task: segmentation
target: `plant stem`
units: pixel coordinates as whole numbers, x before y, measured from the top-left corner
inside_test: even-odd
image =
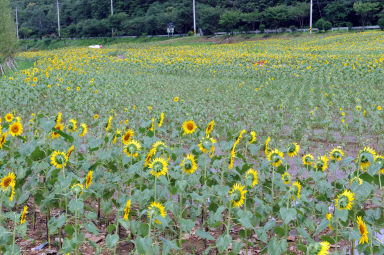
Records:
[[[0,225],[1,227],[2,219],[2,210],[3,196],[4,192],[2,190],[1,192],[0,207]]]
[[[14,224],[13,237],[12,252],[11,254],[14,255],[15,242],[16,234],[17,218],[15,214]]]
[[[155,193],[154,191],[155,195],[155,202],[157,197],[156,189],[157,177],[155,174],[155,178],[154,189]]]
[[[271,187],[272,201],[273,203],[274,199],[274,180],[275,168],[273,165],[272,172],[272,178],[271,183],[272,181]]]

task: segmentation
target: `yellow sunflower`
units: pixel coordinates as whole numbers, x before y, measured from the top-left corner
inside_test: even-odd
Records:
[[[84,186],[82,184],[78,183],[77,183],[73,185],[72,185],[71,189],[72,189],[74,193],[78,195],[79,194],[81,195],[83,192]]]
[[[55,166],[56,168],[61,169],[66,166],[68,159],[66,152],[54,151],[50,159],[51,159],[51,164]]]
[[[128,157],[129,157],[133,156],[131,157],[136,158],[139,154],[140,149],[141,151],[141,147],[140,143],[134,140],[130,140],[132,141],[128,142],[124,150],[124,151]]]
[[[282,163],[283,158],[284,160],[284,156],[283,152],[282,152],[277,149],[273,150],[271,150],[267,156],[268,160],[274,167],[279,167]]]
[[[28,211],[27,208],[28,210],[28,206],[24,206],[24,209],[21,215],[20,220],[20,225],[24,224],[26,220],[26,216]]]
[[[343,158],[341,157],[344,157],[344,153],[342,149],[336,148],[335,148],[330,152],[330,156],[331,160],[338,161],[339,161]]]
[[[307,154],[303,156],[302,160],[304,165],[307,166],[312,166],[313,162],[314,162],[314,158],[313,155],[309,154]]]
[[[150,173],[154,176],[158,177],[164,175],[166,175],[168,171],[167,164],[168,166],[168,163],[164,158],[160,157],[154,159],[148,167],[152,169]]]
[[[57,123],[55,126],[55,129],[58,130],[63,131],[64,127],[65,126],[61,123]],[[52,132],[52,139],[56,139],[56,138],[60,137],[60,134],[57,132]]]
[[[73,132],[76,131],[77,125],[77,121],[75,119],[71,119],[69,122],[68,127],[67,125],[67,130],[68,128],[69,132]]]
[[[335,206],[340,210],[345,210],[343,209],[350,210],[352,209],[353,202],[352,202],[355,198],[353,193],[348,190],[346,190],[341,194],[339,194],[335,200]]]
[[[164,142],[160,141],[156,141],[153,145],[153,147],[157,153],[158,150],[162,155],[165,150],[166,150],[167,146]]]
[[[251,131],[250,134],[249,140],[249,144],[251,144],[255,142],[257,137],[256,134],[256,132],[255,131]]]
[[[357,159],[362,171],[367,171],[367,169],[371,164],[372,163],[368,160],[371,158],[373,158],[373,160],[376,156],[376,151],[373,149],[369,147],[366,147],[362,150],[360,150],[358,159]]]
[[[60,124],[62,119],[62,114],[63,113],[59,112],[56,118],[56,124]]]
[[[131,199],[129,199],[126,204],[125,208],[124,209],[124,220],[127,221],[128,221],[129,214],[131,205]]]
[[[112,121],[113,120],[113,116],[110,116],[108,122],[106,126],[106,132],[108,132],[110,130]]]
[[[271,150],[268,146],[271,138],[269,136],[265,142],[264,149],[265,155],[267,155],[268,156]]]
[[[282,180],[284,183],[285,184],[289,184],[291,180],[291,175],[287,172],[285,172],[282,176]]]
[[[2,148],[6,141],[7,135],[8,135],[6,131],[5,133],[3,133],[0,137],[0,150]]]
[[[204,154],[209,153],[210,153],[210,157],[212,158],[215,151],[215,147],[214,145],[216,142],[217,141],[213,138],[202,137],[202,139],[199,145],[198,144],[200,151],[202,151]]]
[[[158,124],[158,127],[162,127],[164,119],[164,112],[162,112],[160,116],[160,120]]]
[[[324,172],[328,167],[328,161],[329,159],[324,155],[325,156],[318,157],[318,159],[315,164],[315,169],[320,171],[320,170]]]
[[[100,117],[98,116],[100,115],[96,114],[92,117],[96,120]]]
[[[292,184],[291,189],[290,189],[292,193],[292,199],[296,200],[296,198],[300,199],[301,193],[301,185],[297,180],[296,182]]]
[[[205,134],[206,132],[206,137],[210,137],[209,136],[212,131],[215,124],[214,120],[213,120],[207,125],[206,130]]]
[[[329,228],[331,232],[333,229],[332,224],[331,226],[332,222],[332,214],[331,213],[327,213],[326,216],[326,217],[329,222]]]
[[[81,132],[79,133],[79,137],[83,137],[88,133],[88,129],[86,124],[84,123],[83,122],[80,126],[80,130]]]
[[[325,241],[324,242],[320,242],[321,247],[320,250],[317,255],[325,255],[329,254],[330,245],[331,244]]]
[[[186,155],[188,156],[184,158],[180,165],[185,173],[188,174],[193,174],[197,169],[197,164],[196,162],[193,154]]]
[[[131,129],[127,131],[126,132],[122,137],[121,139],[123,143],[123,144],[128,145],[132,138],[134,134],[134,131]]]
[[[295,156],[299,153],[300,149],[300,145],[299,145],[296,143],[292,143],[288,146],[287,153],[289,157],[293,157]]]
[[[68,151],[67,154],[67,158],[69,159],[74,149],[74,145],[72,145]]]
[[[252,189],[257,183],[258,185],[258,174],[257,170],[253,170],[252,168],[248,170],[245,175],[245,180],[248,185],[249,183],[251,184],[247,186],[250,186]]]
[[[156,149],[154,148],[152,148],[149,152],[145,160],[145,167],[147,167],[149,165],[150,161],[152,158],[156,153]]]
[[[21,135],[23,131],[23,127],[21,123],[19,122],[14,122],[14,124],[13,122],[9,128],[9,133],[13,136],[19,136]]]
[[[228,169],[233,169],[234,164],[234,160],[236,156],[236,152],[233,150],[231,150],[231,154],[229,164]]]
[[[247,191],[248,190],[244,190],[245,186],[241,185],[240,183],[236,183],[233,187],[231,191],[229,191],[233,205],[233,207],[241,207],[244,203],[245,199],[245,195]]]
[[[183,127],[182,127],[184,131],[183,135],[192,134],[195,132],[197,127],[194,121],[192,120],[188,120],[190,121],[187,121],[183,123]]]
[[[93,171],[89,171],[86,177],[86,182],[85,184],[87,190],[92,183],[93,175]]]
[[[13,172],[9,172],[8,175],[2,178],[1,181],[0,185],[2,190],[5,191],[7,191],[11,186],[11,188],[15,186],[16,182],[16,176]]]
[[[368,243],[368,232],[366,224],[363,221],[361,217],[362,216],[358,216],[357,218],[357,222],[358,226],[361,236],[359,243],[360,244]]]
[[[173,101],[174,99],[174,102],[178,102],[179,100],[179,98],[178,97],[174,97]]]
[[[11,113],[9,113],[4,116],[6,117],[4,117],[6,122],[12,122],[13,118],[14,120],[14,115]]]
[[[384,156],[380,155],[376,155],[375,158],[375,163],[379,165],[380,169],[378,172],[378,174],[384,174]],[[0,139],[0,149],[1,147],[1,137]]]
[[[355,177],[354,177],[350,180],[350,184],[354,183],[355,182],[356,182],[360,185],[362,185],[363,181],[362,179],[357,177],[356,175]]]
[[[165,211],[165,207],[160,203],[154,202],[152,202],[148,209],[148,217],[149,217],[151,221],[152,219],[157,217],[160,216],[164,218],[168,215],[167,214]],[[160,224],[162,223],[159,220],[155,219],[155,223]]]

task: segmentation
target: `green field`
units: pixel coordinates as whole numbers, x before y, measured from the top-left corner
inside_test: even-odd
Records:
[[[23,52],[17,56],[21,67],[27,68],[0,78],[0,126],[0,174],[2,181],[0,220],[0,249],[9,252],[20,249],[23,254],[34,245],[48,241],[50,248],[62,253],[143,254],[207,254],[238,253],[260,254],[344,254],[354,248],[365,254],[384,254],[383,240],[378,234],[384,226],[383,206],[384,142],[383,130],[384,104],[384,32],[372,32],[273,38],[252,37],[250,41],[228,44],[233,38],[206,39],[186,38],[145,42],[123,42],[107,45],[102,50],[83,47],[71,47],[53,50]],[[20,223],[19,218],[24,206],[28,206],[27,222]],[[36,239],[29,247],[23,240]],[[103,236],[98,243],[94,236]]]

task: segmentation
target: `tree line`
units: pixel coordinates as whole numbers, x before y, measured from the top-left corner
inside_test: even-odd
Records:
[[[112,28],[115,36],[134,35],[148,35],[165,34],[168,22],[174,22],[176,33],[191,33],[193,26],[192,0],[113,0],[114,15],[111,15],[111,0],[59,0],[61,37],[84,37],[111,36]],[[196,0],[196,9],[197,27],[202,29],[205,34],[212,34],[218,31],[242,31],[284,28],[309,28],[309,0]],[[331,26],[343,26],[348,27],[360,25],[374,25],[381,24],[384,28],[384,2],[380,0],[365,1],[349,0],[314,0],[313,13],[313,19],[316,26],[325,31]],[[30,38],[57,37],[58,33],[57,24],[57,11],[56,0],[12,0],[11,7],[14,13],[17,6],[20,38]]]

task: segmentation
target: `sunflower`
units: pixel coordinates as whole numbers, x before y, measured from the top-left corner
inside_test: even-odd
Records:
[[[121,133],[120,129],[117,128],[113,139],[113,144],[115,144],[117,140],[118,137]]]
[[[24,224],[26,220],[26,216],[28,211],[27,212],[28,206],[24,206],[24,209],[21,215],[20,220],[20,225]]]
[[[258,184],[258,174],[257,170],[253,170],[252,168],[248,170],[245,175],[245,181],[248,185],[249,186],[252,188],[257,184]]]
[[[325,156],[318,157],[318,159],[315,164],[315,169],[316,169],[320,171],[320,170],[324,172],[327,169],[328,165],[328,161],[329,159],[324,155]]]
[[[128,142],[124,150],[124,151],[128,157],[132,157],[135,158],[140,154],[138,153],[141,149],[141,147],[140,143],[134,140],[130,140],[132,141]]]
[[[331,226],[332,220],[332,214],[331,213],[327,213],[326,216],[326,217],[329,222],[329,228],[331,232],[333,229],[332,224]]]
[[[83,122],[80,126],[81,133],[80,131],[79,135],[80,137],[84,137],[88,132],[87,125],[84,123]]]
[[[341,157],[344,157],[344,153],[342,149],[336,148],[335,148],[330,152],[330,156],[331,160],[338,161],[339,161],[343,158]]]
[[[54,128],[57,130],[62,131],[63,131],[64,127],[65,126],[61,123],[57,123]],[[54,131],[52,134],[52,139],[55,139],[61,136],[60,135],[59,133]]]
[[[148,167],[152,169],[150,173],[154,176],[158,177],[166,174],[168,170],[167,166],[168,164],[168,163],[164,158],[160,157],[154,159]]]
[[[380,169],[378,172],[378,174],[384,174],[384,156],[380,155],[376,155],[375,158],[375,163],[379,165]],[[1,147],[1,137],[0,139],[0,149]]]
[[[240,184],[241,183],[236,183],[233,187],[231,191],[229,191],[230,196],[231,194],[231,199],[233,203],[233,207],[240,207],[244,204],[245,198],[245,193],[248,191],[243,189],[246,187]]]
[[[71,188],[76,195],[80,194],[81,195],[83,191],[84,187],[82,184],[78,183],[77,183],[73,185],[72,186]]]
[[[5,191],[7,191],[11,186],[11,188],[15,186],[16,182],[16,176],[13,172],[9,172],[8,175],[2,178],[1,181],[0,185],[2,190]]]
[[[145,167],[146,167],[148,166],[151,159],[156,153],[156,149],[154,148],[152,148],[149,152],[145,160]]]
[[[314,243],[310,243],[307,248],[307,253],[305,254],[312,255],[325,255],[329,254],[330,244],[330,243],[326,242]]]
[[[255,131],[251,131],[250,134],[249,140],[249,144],[251,144],[255,142],[257,137],[256,134],[256,132]]]
[[[155,120],[153,117],[152,120],[151,127],[148,129],[152,132],[154,132],[154,124]]]
[[[362,179],[357,177],[356,175],[355,177],[350,180],[350,184],[351,184],[355,182],[359,183],[358,184],[358,185],[362,185],[363,181]]]
[[[269,136],[265,142],[264,149],[265,155],[267,155],[268,156],[271,150],[268,146],[271,138]]]
[[[182,127],[184,131],[183,135],[192,134],[195,132],[197,127],[194,121],[192,120],[188,120],[190,121],[187,121],[183,123],[183,127]]]
[[[376,151],[373,149],[369,147],[366,147],[362,150],[360,150],[358,158],[358,162],[362,171],[367,171],[367,168],[371,165],[370,158],[375,158],[376,156]]]
[[[185,173],[188,174],[193,174],[197,169],[197,164],[196,162],[193,154],[186,155],[188,156],[184,158],[180,165]]]
[[[297,197],[299,199],[300,199],[301,191],[301,184],[297,181],[294,183],[293,183],[290,189],[293,194],[292,193],[292,197],[295,201]]]
[[[110,116],[108,120],[108,122],[106,126],[106,132],[108,132],[110,130],[112,121],[113,120],[113,116]]]
[[[284,159],[284,154],[277,149],[273,150],[271,150],[267,156],[269,162],[275,167],[279,167],[282,163],[282,159]]]
[[[98,116],[100,115],[96,114],[92,117],[96,120],[100,117]]]
[[[234,161],[234,160],[236,156],[236,152],[233,150],[231,150],[231,155],[230,157],[228,169],[233,169]]]
[[[61,169],[66,166],[68,159],[66,152],[54,151],[50,159],[51,159],[51,164],[55,166],[56,168]]]
[[[156,141],[153,145],[153,147],[155,150],[155,152],[160,152],[162,154],[164,153],[167,147],[167,146],[164,142],[160,141]]]
[[[69,132],[73,132],[76,131],[77,125],[77,121],[75,119],[71,119],[69,122],[68,127],[67,125],[67,130],[68,128]]]
[[[205,154],[206,153],[211,153],[210,156],[212,158],[215,151],[215,147],[214,145],[216,142],[217,141],[213,138],[202,137],[202,139],[199,145],[198,144],[200,151],[201,151]]]
[[[284,183],[285,184],[289,184],[291,180],[291,175],[287,172],[285,172],[282,176],[282,180]]]
[[[62,119],[62,114],[63,113],[59,112],[56,118],[56,124],[60,124]]]
[[[350,210],[352,209],[353,202],[352,202],[355,198],[353,193],[348,190],[346,190],[341,194],[339,194],[335,200],[336,204],[334,205],[340,210],[345,210],[343,209]]]
[[[134,134],[134,131],[131,129],[127,131],[126,132],[122,137],[121,139],[123,143],[123,144],[128,145],[132,138]]]
[[[6,131],[5,133],[3,133],[0,137],[0,150],[2,148],[6,141],[7,135],[8,135]]]
[[[287,153],[289,157],[293,157],[297,155],[300,150],[300,145],[299,145],[296,143],[292,143],[288,146]]]
[[[152,221],[152,218],[156,218],[156,217],[160,216],[164,218],[168,215],[167,214],[165,211],[165,207],[161,204],[162,203],[152,202],[148,209],[148,216]],[[155,223],[160,224],[162,223],[159,220],[155,219]]]
[[[161,127],[163,125],[164,117],[164,112],[162,112],[160,116],[160,121],[159,119],[158,127]]]
[[[173,101],[174,99],[174,102],[178,102],[179,100],[179,98],[178,97],[174,97]]]
[[[6,122],[12,122],[13,118],[14,120],[14,115],[11,113],[9,113],[4,116],[6,117],[4,117]]]
[[[93,175],[93,171],[89,171],[86,177],[86,181],[85,186],[86,184],[86,189],[90,188],[89,187],[92,183]]]
[[[312,165],[314,161],[314,157],[310,154],[307,154],[303,156],[302,159],[304,165],[307,166],[312,166]]]
[[[358,226],[361,236],[359,243],[360,244],[368,243],[369,239],[368,241],[368,231],[366,225],[362,220],[361,216],[358,216],[357,218],[357,222]]]
[[[206,129],[205,134],[206,132],[206,137],[210,137],[209,136],[212,131],[215,124],[214,120],[213,120],[207,125]]]
[[[74,145],[72,145],[68,151],[67,154],[67,158],[69,159],[74,149]]]
[[[13,122],[9,128],[9,133],[13,136],[19,136],[21,135],[23,131],[23,127],[21,123],[19,122],[14,122],[14,124]]]
[[[129,212],[130,212],[131,203],[131,199],[129,199],[126,204],[125,208],[124,209],[124,220],[127,221],[128,221]]]

